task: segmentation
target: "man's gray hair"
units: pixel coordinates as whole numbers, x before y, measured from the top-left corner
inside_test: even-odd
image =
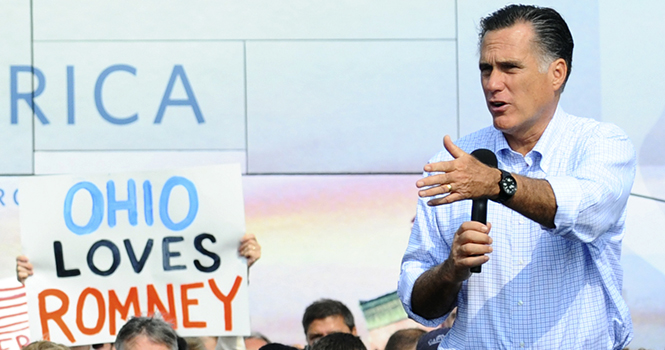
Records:
[[[178,350],[178,338],[176,333],[170,324],[160,318],[152,317],[144,317],[134,317],[127,322],[119,331],[114,344],[116,350],[127,350],[130,343],[138,336],[144,336],[155,343],[164,345],[173,350]]]

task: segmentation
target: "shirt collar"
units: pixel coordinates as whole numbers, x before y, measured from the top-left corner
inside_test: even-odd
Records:
[[[557,135],[562,135],[565,130],[565,120],[566,112],[558,105],[555,113],[542,135],[531,152],[537,152],[541,155],[540,168],[547,174],[548,172],[549,164],[552,157],[552,150],[556,148],[555,142],[559,142],[560,138],[557,138]]]
[[[565,122],[564,121],[566,113],[560,106],[557,106],[554,114],[548,125],[533,149],[528,153],[535,152],[540,154],[540,168],[546,173],[548,172],[549,162],[551,158],[551,151],[554,147],[553,143],[557,141],[555,136],[563,132]],[[494,143],[495,152],[500,159],[504,159],[504,163],[509,163],[507,158],[513,153],[515,153],[510,147],[502,132],[495,129],[497,131]]]

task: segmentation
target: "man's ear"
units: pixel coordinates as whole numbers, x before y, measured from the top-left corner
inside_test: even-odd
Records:
[[[355,325],[351,330],[351,334],[355,336],[359,335],[357,333],[357,331]]]
[[[565,82],[568,70],[567,64],[563,58],[559,58],[553,62],[550,66],[552,81],[552,86],[555,91],[559,91]]]

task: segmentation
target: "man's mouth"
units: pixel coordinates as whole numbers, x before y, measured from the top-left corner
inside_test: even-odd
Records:
[[[501,107],[505,105],[507,103],[500,101],[491,101],[490,104],[492,107]]]

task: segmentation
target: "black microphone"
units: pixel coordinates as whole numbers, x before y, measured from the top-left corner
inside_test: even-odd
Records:
[[[478,199],[473,199],[472,203],[471,220],[480,222],[483,224],[487,224],[487,206],[488,198],[476,198]],[[477,149],[472,152],[471,155],[484,164],[491,167],[497,168],[498,164],[496,156],[491,150],[480,148],[482,149]],[[481,273],[481,266],[476,266],[469,269],[473,273]]]

